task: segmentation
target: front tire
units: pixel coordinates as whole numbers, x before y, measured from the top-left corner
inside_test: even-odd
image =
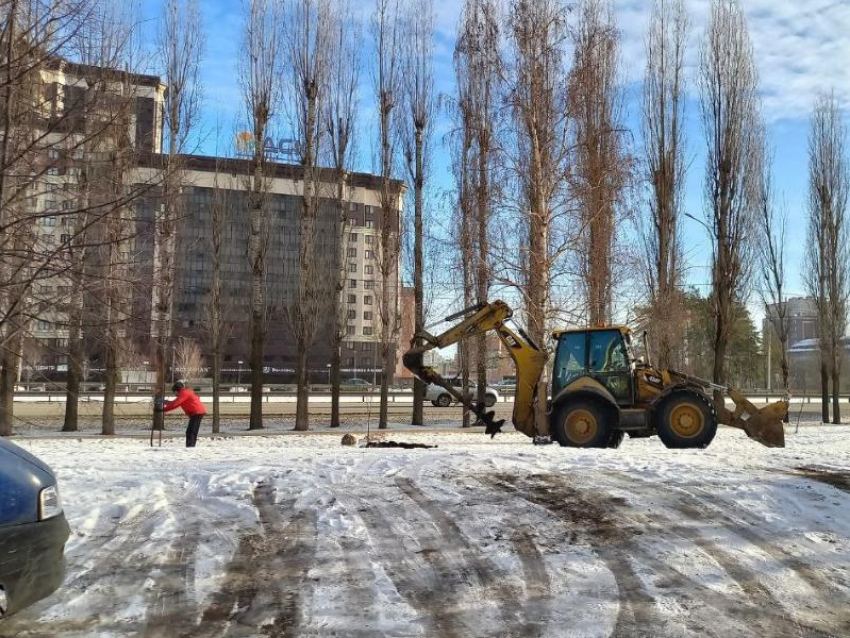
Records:
[[[435,403],[436,406],[445,408],[450,406],[452,401],[451,400],[451,396],[447,394],[440,394]]]
[[[607,448],[612,435],[612,425],[610,411],[602,408],[597,401],[574,401],[566,404],[557,411],[552,428],[553,433],[561,446],[583,448]]]
[[[668,449],[684,449],[705,448],[712,442],[717,430],[717,419],[715,411],[708,399],[701,393],[691,390],[679,390],[666,397],[657,408],[654,421],[656,430],[660,438]]]
[[[488,393],[485,397],[485,405],[487,408],[491,408],[496,405],[497,400],[495,396]]]

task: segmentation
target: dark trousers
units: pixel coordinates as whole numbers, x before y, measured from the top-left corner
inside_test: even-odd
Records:
[[[196,446],[197,439],[203,415],[190,415],[186,431],[186,447],[188,448]]]

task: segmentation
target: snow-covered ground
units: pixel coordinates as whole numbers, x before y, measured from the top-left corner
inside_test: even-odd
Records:
[[[76,637],[147,636],[600,636],[849,636],[850,627],[850,427],[802,428],[783,450],[769,450],[726,428],[707,451],[672,452],[655,440],[627,440],[620,450],[586,451],[534,446],[521,435],[506,434],[493,441],[479,433],[393,433],[394,439],[440,446],[429,450],[342,448],[337,435],[205,438],[194,451],[181,448],[179,439],[167,439],[163,448],[150,449],[145,440],[25,440],[20,443],[50,463],[58,473],[72,533],[67,549],[69,574],[59,593],[0,624],[0,636]]]

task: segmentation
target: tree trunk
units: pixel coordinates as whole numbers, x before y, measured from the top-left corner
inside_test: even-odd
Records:
[[[821,383],[822,415],[822,423],[830,423],[829,395],[829,378],[827,364],[824,358],[822,359],[820,371]]]
[[[212,372],[213,380],[213,411],[212,434],[220,434],[220,422],[221,418],[220,399],[221,371],[221,354],[217,350],[213,355],[213,368]]]
[[[297,356],[296,372],[297,384],[297,397],[295,427],[295,431],[305,431],[309,430],[309,371],[308,364],[307,349],[304,344],[299,344]]]
[[[423,270],[424,266],[423,243],[423,199],[424,177],[423,150],[423,129],[417,126],[415,133],[415,166],[414,237],[414,328],[415,334],[419,334],[424,328],[424,287]],[[414,382],[412,425],[424,425],[424,414],[425,384],[416,376]],[[416,346],[422,345],[422,339],[416,339]]]
[[[725,357],[728,346],[728,338],[725,330],[722,326],[716,328],[714,348],[714,358],[712,380],[716,385],[725,385]],[[714,390],[713,396],[715,404],[720,405],[725,405],[725,398],[723,390]]]
[[[263,319],[255,317],[252,329],[252,336],[250,360],[251,376],[251,400],[249,430],[256,430],[263,429],[263,360],[264,338],[262,326],[257,324]]]
[[[330,427],[335,428],[340,426],[340,390],[341,346],[340,329],[338,317],[340,312],[337,310],[332,342],[331,365],[331,412]]]
[[[386,429],[388,426],[388,403],[389,379],[392,374],[391,362],[392,352],[391,348],[385,343],[381,343],[382,368],[382,372],[380,396],[379,423],[379,429]]]
[[[20,338],[16,337],[8,342],[2,356],[2,370],[0,370],[0,436],[12,436],[14,429],[14,410],[15,378],[17,366],[17,342]]]
[[[69,333],[68,364],[68,371],[66,385],[66,399],[64,419],[62,432],[76,432],[79,428],[78,418],[79,396],[83,372],[82,365],[83,347],[79,320],[74,316]]]
[[[832,379],[832,410],[833,408],[832,420],[833,424],[841,424],[840,407],[840,370],[837,365],[833,364],[831,379]],[[842,346],[839,342],[839,348]]]
[[[787,351],[787,336],[785,339],[780,341],[782,350],[781,363],[781,370],[783,389],[786,394],[790,394],[790,366]],[[785,413],[784,420],[785,424],[790,422],[790,410]]]
[[[105,385],[102,418],[102,435],[106,435],[110,436],[115,434],[115,417],[114,413],[115,399],[117,392],[118,371],[117,358],[113,335],[109,335],[106,348],[105,365]]]

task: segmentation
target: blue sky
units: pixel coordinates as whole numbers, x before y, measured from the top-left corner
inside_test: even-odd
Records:
[[[845,108],[850,101],[850,2],[839,0],[741,0],[748,18],[756,55],[765,115],[776,157],[775,181],[789,211],[789,257],[790,293],[804,293],[799,271],[804,249],[808,115],[818,91],[833,88]],[[200,0],[207,42],[202,74],[206,100],[200,151],[211,154],[226,147],[237,129],[240,105],[236,66],[241,35],[241,0]],[[623,74],[631,94],[637,92],[644,65],[643,41],[651,5],[650,0],[614,0],[622,41]],[[451,93],[453,88],[451,57],[461,0],[434,0],[437,19],[435,72],[438,92]],[[704,144],[694,102],[692,98],[689,111],[688,148],[690,163],[686,201],[687,211],[698,218],[704,212],[702,191]],[[689,282],[698,285],[710,281],[706,267],[709,249],[704,229],[689,219],[685,224],[686,251]],[[710,0],[686,0],[692,23],[689,63],[691,98],[695,87],[694,78],[699,43],[707,22]],[[447,154],[439,142],[448,125],[444,114],[437,126],[434,182],[437,190],[451,186]],[[363,74],[364,89],[361,104],[363,138],[374,134],[369,72]],[[142,0],[142,14],[152,27],[162,0]],[[371,170],[369,139],[361,139],[361,170]],[[638,104],[629,103],[629,122],[637,122]],[[371,0],[363,0],[363,20],[371,13]],[[224,134],[217,143],[214,137],[217,121]],[[635,130],[634,139],[640,141],[640,132]]]

